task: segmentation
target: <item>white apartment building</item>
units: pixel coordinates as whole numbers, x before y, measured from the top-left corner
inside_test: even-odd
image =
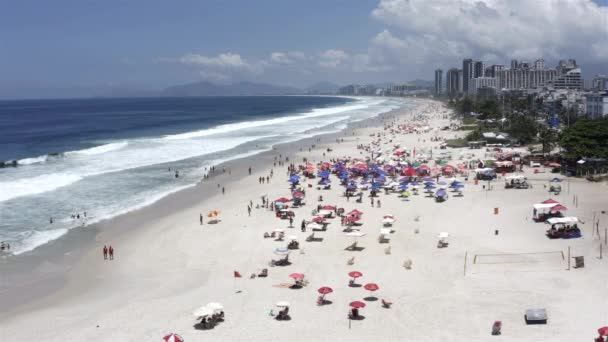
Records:
[[[586,98],[586,115],[591,119],[597,119],[602,118],[608,116],[608,95],[600,95],[594,94],[596,95],[588,95]]]

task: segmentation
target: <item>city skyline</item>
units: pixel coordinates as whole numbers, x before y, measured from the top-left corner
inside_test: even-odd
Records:
[[[321,81],[328,81],[339,84],[360,83],[403,83],[415,79],[426,79],[438,66],[447,71],[450,61],[474,56],[490,65],[505,60],[544,56],[547,65],[564,58],[574,58],[584,65],[585,77],[601,71],[608,59],[608,0],[541,1],[537,2],[486,0],[427,1],[415,0],[316,1],[289,4],[270,0],[254,4],[241,1],[185,1],[179,6],[159,1],[132,1],[119,3],[59,1],[48,8],[32,1],[13,3],[0,13],[0,45],[3,49],[3,57],[0,61],[0,96],[31,94],[43,96],[48,89],[90,89],[89,93],[109,88],[157,89],[172,85],[204,80],[219,83],[251,81],[302,87]]]

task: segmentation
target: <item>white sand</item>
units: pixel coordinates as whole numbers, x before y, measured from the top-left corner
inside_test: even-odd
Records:
[[[68,283],[59,293],[28,306],[27,310],[0,321],[0,341],[160,341],[164,333],[177,332],[188,341],[234,340],[261,341],[272,340],[295,341],[339,340],[379,341],[587,341],[595,337],[597,328],[608,324],[607,275],[606,259],[598,260],[600,240],[592,234],[593,212],[600,216],[601,242],[608,216],[599,214],[608,204],[605,185],[572,179],[560,196],[550,196],[543,186],[554,175],[549,173],[534,175],[525,169],[535,188],[527,190],[504,190],[502,181],[494,181],[494,190],[488,192],[468,181],[462,198],[451,197],[443,204],[419,194],[404,202],[395,195],[380,195],[382,208],[371,208],[367,196],[360,205],[352,199],[347,202],[335,177],[332,191],[307,190],[307,206],[297,209],[293,230],[266,209],[254,209],[251,217],[247,217],[246,207],[250,199],[259,204],[259,195],[265,193],[272,199],[289,196],[286,167],[277,167],[270,185],[258,185],[258,176],[267,175],[272,165],[230,185],[225,196],[220,193],[192,205],[154,222],[141,222],[146,227],[121,236],[121,240],[102,232],[97,238],[98,244],[69,274]],[[365,250],[353,252],[343,250],[353,240],[343,235],[339,219],[332,220],[327,232],[316,233],[324,242],[306,242],[299,228],[302,218],[310,219],[319,194],[323,195],[325,204],[335,204],[349,211],[355,208],[364,211],[362,231],[369,233],[358,241]],[[550,240],[543,235],[548,225],[531,222],[532,204],[552,197],[569,207],[568,214],[583,219],[583,238],[570,240]],[[355,144],[370,142],[369,133],[382,131],[382,122],[375,127],[356,129],[356,136],[345,136],[342,144],[321,142],[311,154],[306,149],[290,159],[300,163],[303,156],[320,162],[322,150],[330,146],[334,149],[326,158],[360,154]],[[365,289],[348,287],[348,271],[357,270],[364,274],[359,283],[376,282],[381,288],[374,295],[395,302],[390,309],[381,308],[380,301],[369,302],[361,312],[365,319],[348,323],[348,302],[369,296]],[[274,249],[287,243],[262,238],[263,232],[286,227],[286,235],[299,235],[304,255],[295,250],[291,256],[292,265],[285,267],[267,267]],[[559,253],[513,257],[510,264],[473,264],[474,254],[566,252],[569,245],[573,256],[585,255],[586,268],[567,270],[567,263]],[[211,330],[195,330],[191,311],[213,300],[225,304],[226,320]],[[397,220],[390,242],[392,253],[387,256],[377,240],[382,214],[393,213]],[[546,308],[550,317],[547,325],[525,326],[523,315],[528,308]],[[280,299],[291,302],[291,321],[276,321],[268,315]],[[302,289],[296,290],[272,286],[293,281],[287,276],[294,272],[304,273],[311,284]],[[422,147],[419,137],[432,147],[428,135],[399,135],[395,141],[406,147]],[[198,215],[214,209],[222,209],[221,224],[199,226]],[[335,291],[326,297],[332,304],[316,306],[317,288],[330,285]],[[109,262],[101,258],[101,246],[109,241],[116,249],[116,260]],[[436,248],[438,232],[450,232],[449,248]],[[490,337],[491,325],[496,319],[503,322],[502,337]],[[250,273],[258,273],[263,268],[269,268],[269,278],[248,279]],[[406,259],[413,260],[413,268],[407,271],[401,266]],[[431,126],[444,125],[448,120],[433,119]],[[468,254],[467,275],[463,274],[465,252]],[[479,257],[481,261],[499,262],[503,259]],[[463,132],[441,131],[441,135],[454,136]],[[355,255],[355,265],[347,267],[346,260]],[[244,278],[233,279],[233,270],[239,271]],[[575,193],[579,198],[578,208],[572,204]],[[493,215],[493,207],[500,207],[500,215]]]

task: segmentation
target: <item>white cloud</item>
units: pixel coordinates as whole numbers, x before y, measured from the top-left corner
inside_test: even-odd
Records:
[[[329,68],[335,68],[345,63],[349,59],[349,55],[342,50],[330,49],[319,54],[318,65],[322,67]]]
[[[178,58],[177,62],[187,65],[191,65],[208,67],[215,68],[238,69],[250,69],[251,65],[244,59],[240,55],[231,52],[227,52],[214,57],[210,57],[198,54],[188,54]]]
[[[212,82],[226,82],[231,80],[231,76],[218,72],[202,70],[200,71],[199,72],[199,76],[204,80]]]
[[[404,52],[409,51],[401,58],[422,62],[430,60],[439,60],[456,62],[463,57],[490,57],[494,59],[524,58],[531,59],[539,57],[550,59],[574,57],[584,61],[605,61],[606,55],[605,47],[608,43],[608,8],[599,6],[589,0],[435,0],[382,0],[372,13],[372,17],[392,27],[395,33],[385,31],[379,34],[371,42],[382,49]]]

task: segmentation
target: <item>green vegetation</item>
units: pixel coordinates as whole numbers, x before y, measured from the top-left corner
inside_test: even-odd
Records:
[[[466,147],[467,145],[467,140],[460,138],[456,139],[449,139],[445,141],[448,147],[455,148]]]
[[[582,157],[589,157],[608,158],[608,118],[606,118],[596,120],[580,119],[573,125],[563,131],[559,138],[560,145],[565,151],[566,158],[578,159]]]

